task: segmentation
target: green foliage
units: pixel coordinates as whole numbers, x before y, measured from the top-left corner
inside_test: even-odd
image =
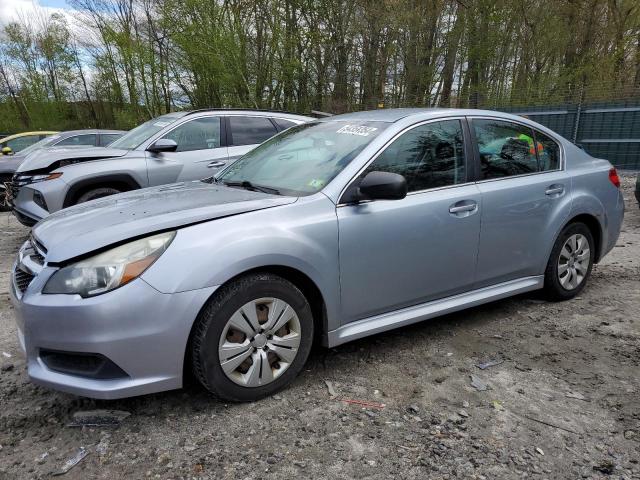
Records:
[[[43,128],[60,129],[89,126],[130,128],[143,120],[175,109],[230,106],[268,108],[307,112],[312,109],[337,112],[382,106],[482,106],[526,105],[637,96],[640,89],[640,4],[635,0],[69,0],[77,11],[77,26],[70,27],[63,16],[43,14],[6,25],[0,37],[0,101],[3,107],[0,130]]]

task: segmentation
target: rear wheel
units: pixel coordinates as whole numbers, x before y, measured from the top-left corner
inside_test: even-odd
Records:
[[[105,197],[116,194],[121,193],[121,191],[115,188],[109,187],[100,187],[88,191],[84,193],[77,199],[76,204],[78,204]]]
[[[554,245],[545,273],[545,291],[548,297],[553,300],[565,300],[575,297],[585,286],[591,271],[595,256],[594,241],[590,230],[584,223],[574,223],[567,226],[560,234]]]
[[[311,349],[314,325],[311,309],[305,297],[293,284],[278,276],[265,273],[249,275],[222,287],[201,313],[195,324],[191,342],[193,371],[196,377],[205,388],[221,399],[232,401],[253,401],[272,394],[284,387],[294,379],[302,369]]]
[[[10,211],[11,209],[6,200],[6,194],[7,192],[5,184],[11,182],[12,177],[9,175],[0,175],[0,212]]]

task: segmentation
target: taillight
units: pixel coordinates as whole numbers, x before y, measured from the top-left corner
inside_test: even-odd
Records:
[[[620,180],[617,172],[615,168],[611,168],[609,171],[609,179],[614,186],[618,188],[620,187]]]

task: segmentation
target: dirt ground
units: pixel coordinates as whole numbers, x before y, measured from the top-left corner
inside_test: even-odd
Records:
[[[7,214],[0,214],[0,332],[0,479],[49,477],[83,446],[89,454],[62,478],[214,478],[218,479],[291,478],[489,478],[640,478],[640,212],[632,194],[632,176],[622,178],[628,210],[618,245],[594,270],[588,286],[578,298],[564,303],[547,303],[534,294],[512,298],[326,350],[317,347],[301,377],[288,389],[273,397],[253,404],[230,405],[216,402],[195,385],[179,391],[109,402],[79,398],[30,385],[25,372],[25,363],[17,343],[8,293],[11,261],[29,232]],[[117,427],[68,427],[73,412],[97,409],[118,409],[132,414]],[[482,370],[474,365],[497,358],[504,362]],[[471,386],[471,375],[489,388],[482,392]],[[364,407],[344,400],[365,401],[374,405]],[[337,395],[332,397],[325,381],[329,381]]]

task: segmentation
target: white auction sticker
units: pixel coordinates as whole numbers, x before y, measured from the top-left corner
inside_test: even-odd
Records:
[[[354,125],[345,125],[339,129],[336,133],[363,136],[368,136],[378,128],[373,127]]]

